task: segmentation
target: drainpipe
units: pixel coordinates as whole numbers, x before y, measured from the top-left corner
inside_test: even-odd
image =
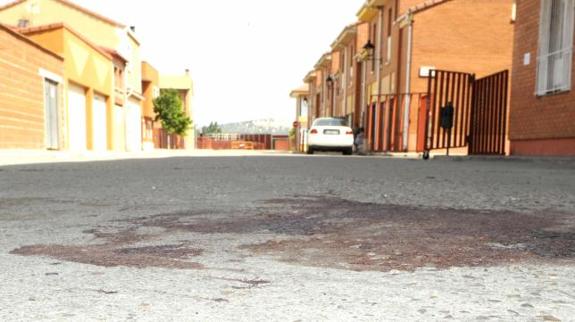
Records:
[[[378,21],[378,29],[377,33],[378,35],[376,39],[376,53],[375,51],[376,59],[376,77],[378,84],[377,88],[378,102],[380,98],[382,87],[381,71],[382,59],[382,52],[383,32],[383,28],[384,12],[383,7],[378,7],[379,12]]]
[[[345,116],[347,116],[348,104],[347,96],[348,78],[348,70],[349,66],[348,62],[349,56],[349,48],[346,46],[344,50],[344,66],[343,71],[341,71],[343,74],[342,78],[343,94],[343,111]]]
[[[365,119],[366,113],[366,101],[367,103],[366,96],[366,75],[367,73],[366,68],[367,64],[364,60],[361,64],[361,121],[363,125],[361,126],[365,129],[367,129],[367,120]]]
[[[381,78],[382,58],[383,26],[384,12],[383,7],[379,6],[378,9],[378,23],[377,32],[375,57],[376,63],[377,95],[377,103],[375,111],[375,115],[382,114],[377,112],[381,106],[381,102],[382,96],[381,97],[382,88],[382,76]],[[381,122],[377,122],[373,127],[374,132],[378,138],[374,141],[378,142],[381,140],[382,134],[384,131],[384,127],[380,127]],[[380,146],[375,146],[375,142],[374,145],[374,150],[378,150]],[[379,120],[376,116],[375,121]]]
[[[336,88],[337,82],[335,79],[333,83],[332,82],[332,87],[331,91],[332,91],[331,95],[332,99],[331,106],[331,117],[335,117],[336,115]]]
[[[325,73],[325,68],[322,68],[322,97],[322,102],[321,106],[320,117],[326,117],[328,108],[327,106],[329,101],[329,90],[327,84],[326,78],[327,73]]]
[[[404,119],[403,138],[403,150],[407,151],[409,146],[408,142],[409,136],[410,106],[411,106],[411,77],[412,55],[413,31],[413,15],[411,11],[409,11],[406,16],[407,21],[408,25],[407,54],[406,67],[406,94]]]

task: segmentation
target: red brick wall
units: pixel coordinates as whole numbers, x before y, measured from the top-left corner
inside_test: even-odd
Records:
[[[44,138],[44,80],[39,74],[39,67],[59,75],[63,75],[63,61],[8,31],[0,26],[0,148],[10,148],[41,149],[45,147]],[[63,113],[61,113],[60,122],[61,126],[60,130],[61,142],[63,134]],[[59,99],[60,111],[62,104],[62,91],[60,87]]]
[[[434,66],[438,69],[474,73],[481,77],[506,69],[510,70],[513,46],[513,26],[511,19],[513,0],[452,0],[426,10],[415,15],[413,42],[412,92],[427,92],[427,78],[419,78],[419,67],[424,66]]]
[[[289,151],[289,139],[287,138],[284,138],[280,139],[276,139],[274,142],[274,150],[279,151]]]
[[[512,87],[512,96],[510,124],[511,153],[522,155],[575,155],[575,94],[573,90],[559,94],[540,97],[535,96],[539,25],[540,0],[517,0],[517,19],[515,25],[516,30],[513,60]],[[525,66],[523,62],[525,53],[531,53],[531,63]],[[575,61],[573,65],[573,75],[575,75]]]
[[[335,82],[333,86],[335,105],[333,110],[334,112],[334,116],[342,116],[341,113],[343,92],[341,89],[342,77],[340,67],[340,63],[344,56],[342,51],[338,50],[334,50],[332,53],[331,71],[331,75],[339,75]]]
[[[476,73],[479,78],[512,67],[513,33],[513,25],[511,19],[513,0],[450,0],[414,14],[412,49],[411,88],[406,88],[408,28],[401,28],[397,23],[392,27],[391,34],[392,41],[391,62],[382,66],[382,90],[385,94],[390,88],[392,93],[421,93],[427,91],[428,78],[419,77],[419,69],[423,66],[433,66],[438,69]],[[410,151],[415,150],[416,146],[418,121],[418,108],[413,101],[410,113],[410,131],[408,147]],[[411,6],[425,2],[421,0],[406,1],[402,0],[398,11],[394,6],[392,16],[400,16]],[[386,37],[388,33],[389,8],[385,8],[383,32]],[[386,57],[387,47],[385,36],[382,46],[382,57]]]

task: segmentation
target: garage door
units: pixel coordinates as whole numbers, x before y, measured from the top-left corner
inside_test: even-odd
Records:
[[[105,97],[99,95],[95,95],[93,102],[93,121],[92,125],[93,141],[93,147],[95,151],[107,151],[107,121],[106,104]]]
[[[84,89],[78,86],[70,85],[68,89],[68,117],[69,139],[70,150],[75,151],[85,151],[87,146],[86,119],[86,99]]]
[[[113,109],[113,133],[114,149],[118,151],[124,151],[126,146],[125,133],[125,119],[124,108],[121,106],[115,105]]]
[[[45,142],[46,148],[51,149],[59,149],[59,132],[58,109],[58,84],[47,79],[44,81],[45,91]]]
[[[126,106],[126,150],[130,152],[136,152],[142,150],[141,145],[141,111],[139,102],[131,100],[129,100]]]

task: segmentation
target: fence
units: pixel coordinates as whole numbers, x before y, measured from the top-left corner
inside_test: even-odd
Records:
[[[256,134],[211,134],[209,135],[202,135],[197,138],[197,149],[203,149],[222,150],[229,149],[262,150],[283,149],[281,142],[286,141],[289,137],[286,135]]]
[[[153,130],[154,147],[157,149],[185,149],[185,143],[184,138],[178,135],[174,134],[169,134],[163,129],[159,129],[157,128]]]

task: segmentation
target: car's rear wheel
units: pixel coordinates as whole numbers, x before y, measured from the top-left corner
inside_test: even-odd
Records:
[[[309,155],[313,155],[314,153],[314,152],[313,148],[309,147],[307,151],[308,156]]]
[[[353,148],[348,148],[342,151],[343,156],[344,155],[352,155],[353,153]]]

